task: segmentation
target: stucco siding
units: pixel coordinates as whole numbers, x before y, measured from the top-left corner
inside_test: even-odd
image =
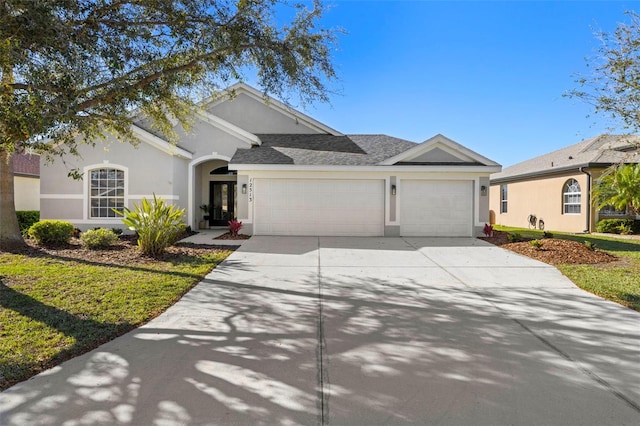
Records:
[[[285,171],[243,170],[238,171],[239,175],[246,176],[248,183],[247,194],[241,194],[240,189],[238,196],[238,205],[246,204],[246,208],[239,209],[237,218],[248,225],[254,222],[255,179],[313,179],[356,180],[384,180],[385,188],[385,210],[384,231],[385,235],[396,235],[400,226],[399,206],[401,202],[402,186],[404,180],[465,181],[474,183],[471,198],[472,209],[470,213],[473,236],[481,235],[484,223],[488,221],[489,214],[488,209],[488,201],[483,202],[487,208],[481,207],[481,200],[490,198],[486,196],[482,197],[478,195],[479,187],[475,179],[483,180],[488,184],[488,175],[478,177],[476,173],[453,172],[447,173],[439,172],[435,173],[413,172],[377,172],[339,171],[329,172],[307,171]],[[391,195],[391,185],[393,181],[396,186],[396,195]],[[242,228],[247,232],[247,228]]]
[[[41,162],[41,183],[40,187],[41,207],[41,218],[46,219],[59,219],[70,220],[80,228],[119,223],[119,219],[89,218],[89,202],[88,198],[90,179],[88,175],[81,180],[75,180],[67,176],[70,170],[76,168],[82,173],[94,168],[117,168],[125,171],[125,205],[131,208],[135,203],[139,203],[143,197],[150,197],[154,194],[167,198],[169,202],[186,202],[186,166],[184,161],[176,163],[176,158],[144,142],[140,142],[137,146],[124,142],[119,142],[112,137],[93,147],[89,145],[79,146],[79,156],[66,156],[64,160],[57,158],[51,163]],[[181,168],[185,169],[178,173]]]
[[[191,129],[185,130],[180,127],[175,129],[178,136],[179,146],[192,153],[194,158],[210,155],[213,153],[230,158],[231,158],[237,149],[242,148],[248,149],[250,146],[248,142],[243,142],[226,132],[201,121],[198,118]]]
[[[40,210],[40,179],[36,177],[32,177],[14,176],[14,201],[16,210]]]
[[[490,190],[490,209],[495,218],[495,223],[499,225],[518,227],[528,227],[527,217],[531,214],[535,214],[537,218],[544,220],[546,230],[572,232],[583,232],[587,227],[586,219],[587,206],[587,176],[580,172],[576,173],[537,178],[524,181],[505,182],[492,184]],[[565,183],[570,179],[575,179],[579,182],[581,191],[581,214],[564,214],[563,209],[563,190]],[[501,213],[500,187],[507,184],[507,213]]]
[[[239,127],[252,133],[279,133],[302,134],[312,134],[318,132],[292,117],[287,116],[273,109],[262,102],[251,97],[245,94],[240,94],[230,101],[225,102],[212,106],[209,110],[217,116]]]

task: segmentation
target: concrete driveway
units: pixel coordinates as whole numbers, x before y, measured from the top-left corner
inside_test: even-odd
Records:
[[[640,424],[640,314],[580,291],[554,268],[473,239],[253,237],[177,304],[151,323],[0,394],[0,424],[295,424],[390,424],[411,423],[447,425],[545,424],[580,425]]]

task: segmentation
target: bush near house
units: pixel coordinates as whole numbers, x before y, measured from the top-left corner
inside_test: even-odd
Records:
[[[640,221],[636,220],[626,219],[604,219],[599,221],[596,225],[596,231],[600,233],[625,234],[640,234]]]
[[[138,234],[138,244],[143,254],[155,257],[161,255],[167,247],[174,243],[185,230],[186,226],[183,221],[185,209],[180,209],[176,206],[171,204],[166,204],[163,199],[155,196],[151,202],[144,197],[140,205],[134,205],[134,211],[125,207],[123,212],[117,211],[115,212],[123,217],[122,222],[132,230]]]
[[[98,228],[100,229],[89,230],[81,234],[80,238],[84,245],[85,245],[90,249],[95,249],[106,248],[110,246],[118,240],[118,237],[114,231],[110,229],[104,228]]]
[[[44,220],[35,223],[28,229],[28,236],[34,239],[38,244],[45,245],[59,245],[68,244],[73,235],[74,229],[72,224],[68,222],[57,220]]]
[[[36,210],[27,210],[23,211],[16,211],[17,218],[19,225],[21,233],[25,234],[32,225],[40,220],[40,212]]]

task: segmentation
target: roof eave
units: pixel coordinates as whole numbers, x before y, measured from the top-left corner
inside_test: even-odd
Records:
[[[490,183],[501,183],[526,179],[531,178],[547,176],[559,174],[574,170],[578,172],[582,169],[607,168],[613,164],[611,163],[591,163],[585,163],[551,169],[520,174],[497,178],[490,179]]]
[[[400,166],[394,165],[385,166],[377,165],[310,165],[286,164],[257,164],[235,163],[231,162],[228,166],[230,170],[243,171],[241,170],[270,171],[343,171],[366,172],[374,171],[379,172],[419,172],[442,173],[478,173],[489,174],[501,171],[501,166],[479,166],[475,165],[455,166],[446,166],[404,165]]]

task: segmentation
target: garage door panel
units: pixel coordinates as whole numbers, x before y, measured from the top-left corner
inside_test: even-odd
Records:
[[[401,220],[401,235],[406,236],[472,236],[472,212],[473,202],[471,181],[402,180],[401,185],[401,210],[400,214]]]
[[[284,179],[255,179],[254,224],[255,233],[266,235],[348,235],[379,236],[384,234],[384,180],[335,180],[301,179],[296,180]]]

